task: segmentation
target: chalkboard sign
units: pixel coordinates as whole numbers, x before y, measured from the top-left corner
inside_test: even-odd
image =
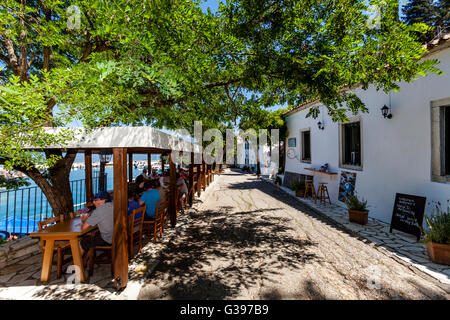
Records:
[[[425,197],[403,194],[397,193],[396,195],[393,212],[390,229],[391,233],[393,228],[416,236],[419,241],[420,239],[421,233],[420,229],[418,225],[422,226],[423,220],[426,201]]]

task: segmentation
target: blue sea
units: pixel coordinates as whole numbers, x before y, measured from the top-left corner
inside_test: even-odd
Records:
[[[0,192],[0,237],[4,237],[7,233],[20,234],[25,234],[33,231],[37,229],[37,222],[47,218],[53,216],[52,211],[45,197],[38,186],[31,180],[29,180],[31,184],[27,188],[22,188],[16,191],[4,191]],[[85,199],[85,173],[84,169],[76,169],[70,171],[70,178],[75,210],[79,209],[84,207]],[[105,169],[107,184],[107,190],[113,190],[113,167],[108,165]],[[98,192],[99,184],[99,168],[93,168],[93,185],[94,193]],[[147,155],[137,155],[133,155],[133,160],[147,160]],[[84,162],[84,154],[78,154],[74,163]],[[142,172],[140,169],[133,167],[133,179]],[[152,160],[160,160],[160,155],[152,155]],[[93,162],[99,162],[98,156],[93,155]]]

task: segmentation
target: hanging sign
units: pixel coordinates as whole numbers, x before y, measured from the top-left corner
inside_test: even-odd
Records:
[[[393,228],[413,235],[417,237],[417,240],[420,240],[421,232],[419,226],[422,226],[426,202],[426,198],[418,196],[396,193],[390,229],[391,233]]]

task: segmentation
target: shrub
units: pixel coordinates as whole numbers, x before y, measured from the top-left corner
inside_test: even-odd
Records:
[[[422,231],[425,235],[423,242],[430,242],[441,244],[445,244],[450,245],[450,208],[447,208],[447,211],[442,210],[439,206],[436,206],[436,210],[432,213],[430,217],[424,216],[429,230],[425,231],[421,228]]]
[[[282,181],[281,177],[277,176],[276,176],[275,180],[281,185]]]
[[[299,191],[300,190],[305,189],[306,184],[304,183],[306,182],[302,181],[301,181],[296,180],[292,181],[291,185],[291,189],[295,191]]]
[[[361,199],[360,201],[358,198],[356,194],[354,195],[350,195],[345,198],[345,202],[347,206],[348,209],[352,210],[363,211],[367,211],[367,200]]]

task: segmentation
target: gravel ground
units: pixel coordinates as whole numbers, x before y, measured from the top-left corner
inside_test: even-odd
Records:
[[[329,220],[316,214],[269,184],[262,181],[251,175],[246,175],[236,171],[230,171],[217,177],[204,202],[185,212],[190,221],[182,231],[154,258],[160,261],[141,289],[138,299],[434,299],[449,299],[450,290],[428,275],[388,257],[369,241],[356,237],[342,229]]]

